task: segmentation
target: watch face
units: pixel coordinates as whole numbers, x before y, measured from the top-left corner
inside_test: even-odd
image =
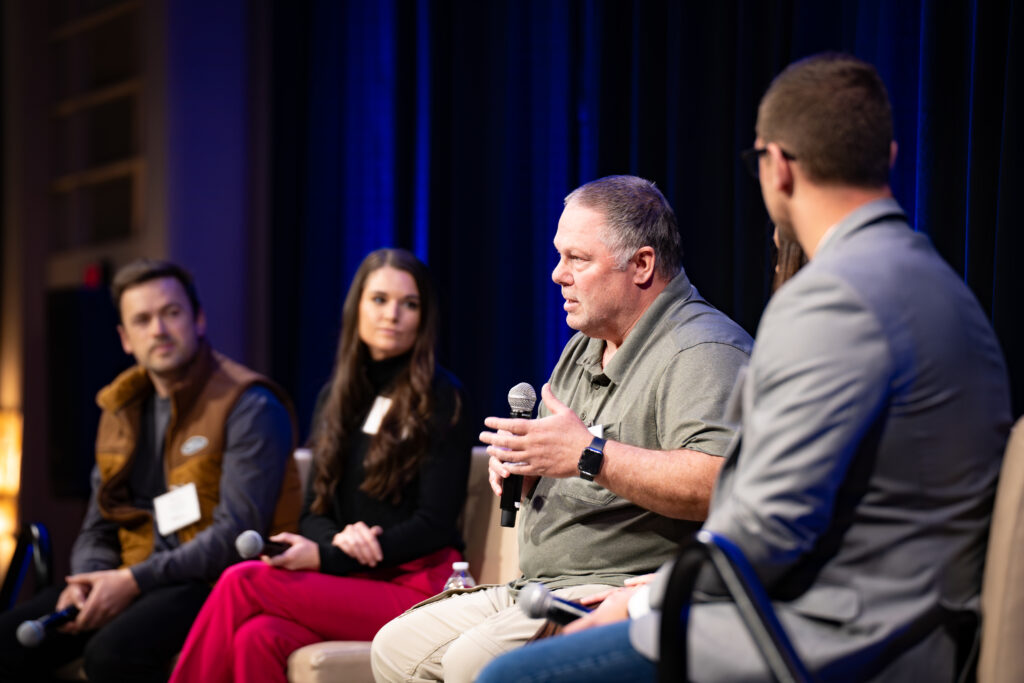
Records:
[[[603,453],[588,447],[583,451],[578,464],[579,473],[582,478],[592,481],[600,471],[603,460]]]

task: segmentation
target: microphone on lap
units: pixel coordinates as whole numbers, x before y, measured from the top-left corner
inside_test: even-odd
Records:
[[[261,555],[274,556],[281,554],[291,547],[290,544],[270,541],[264,541],[260,534],[254,530],[245,530],[236,539],[235,544],[236,550],[243,559],[251,559]]]
[[[523,475],[511,474],[503,482],[499,505],[501,512],[500,526],[514,528],[518,509],[521,502]],[[508,393],[508,400],[510,407],[510,417],[530,419],[537,399],[536,390],[528,383],[523,382],[514,386]]]
[[[16,638],[23,647],[36,647],[41,644],[50,633],[62,625],[75,620],[79,613],[79,608],[73,605],[36,620],[25,621],[20,624],[16,631]]]
[[[591,611],[585,606],[554,596],[548,588],[542,583],[530,583],[520,591],[517,602],[523,611],[532,618],[543,618],[564,626],[579,618],[583,617]]]

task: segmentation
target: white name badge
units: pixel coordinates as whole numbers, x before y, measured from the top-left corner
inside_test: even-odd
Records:
[[[362,431],[367,434],[374,435],[378,433],[382,422],[392,404],[392,399],[385,397],[377,396],[373,405],[362,427]]]
[[[197,490],[194,482],[177,487],[166,493],[156,497],[153,502],[158,531],[162,536],[166,536],[195,522],[199,521],[201,516]]]
[[[588,431],[594,436],[599,438],[603,438],[604,431],[603,430],[603,425],[597,424],[588,427]]]

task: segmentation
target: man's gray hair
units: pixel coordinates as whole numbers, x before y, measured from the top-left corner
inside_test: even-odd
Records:
[[[614,256],[617,268],[624,269],[630,258],[642,247],[649,246],[655,251],[655,273],[666,279],[673,279],[682,269],[682,250],[681,237],[675,215],[670,205],[653,182],[635,176],[617,175],[598,179],[578,187],[564,199],[566,207],[572,202],[604,214],[606,221],[606,230],[602,237]]]

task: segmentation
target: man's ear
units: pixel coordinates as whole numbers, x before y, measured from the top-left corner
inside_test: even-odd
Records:
[[[768,143],[767,147],[769,155],[772,161],[771,165],[772,167],[770,179],[773,189],[788,195],[792,194],[794,178],[790,159],[786,158],[780,146],[776,143]]]
[[[200,308],[195,317],[195,328],[197,336],[201,337],[205,335],[206,329],[206,320],[204,311]]]
[[[898,151],[898,144],[894,139],[890,144],[890,154],[889,167],[891,171],[894,167],[896,162]]]
[[[655,272],[655,264],[656,258],[653,248],[649,246],[643,246],[635,253],[631,259],[637,269],[634,275],[634,283],[640,285],[645,285],[649,283]]]

